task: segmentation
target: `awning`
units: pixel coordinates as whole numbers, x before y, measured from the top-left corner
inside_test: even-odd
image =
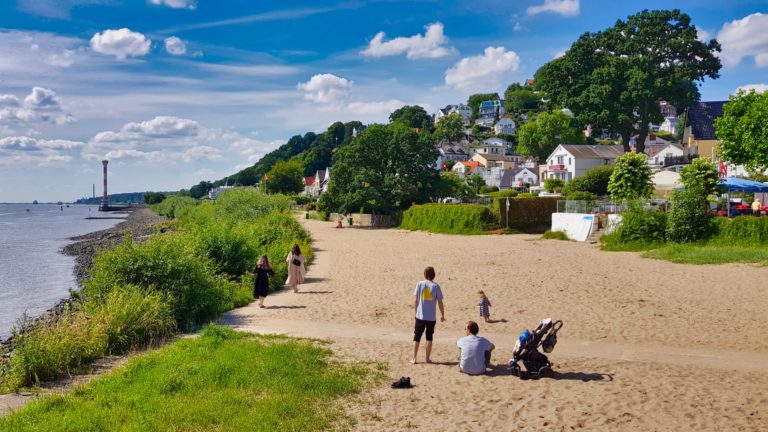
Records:
[[[729,177],[720,181],[719,184],[725,186],[729,192],[763,193],[768,192],[768,184],[750,180],[734,177]]]

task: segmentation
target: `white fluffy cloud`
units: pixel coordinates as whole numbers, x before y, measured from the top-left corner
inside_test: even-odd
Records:
[[[580,11],[580,4],[579,0],[544,0],[544,4],[528,7],[527,12],[528,16],[549,12],[565,16],[577,16]]]
[[[445,84],[460,89],[491,89],[499,86],[507,74],[515,71],[519,68],[520,60],[518,54],[513,51],[508,51],[503,47],[487,47],[482,55],[467,57],[462,59],[445,72]]]
[[[0,139],[0,165],[6,165],[36,163],[44,166],[53,164],[59,162],[68,162],[73,159],[69,153],[73,150],[80,149],[86,145],[81,142],[65,140],[51,140],[39,139],[26,136],[13,136]]]
[[[106,30],[103,32],[94,34],[90,41],[90,46],[94,51],[103,54],[112,55],[122,61],[128,57],[138,57],[146,55],[150,51],[151,42],[146,36],[141,33],[131,31],[127,28],[123,28],[116,30]]]
[[[698,26],[695,26],[697,31],[697,39],[702,42],[706,43],[710,41],[712,36],[711,33]]]
[[[764,84],[760,83],[762,84],[750,84],[738,87],[736,91],[743,90],[747,92],[754,90],[758,93],[763,93],[767,91],[768,91],[768,84]]]
[[[331,105],[337,105],[342,103],[349,95],[351,87],[353,83],[349,80],[332,74],[318,74],[311,77],[309,81],[297,84],[297,89],[304,91],[304,98],[317,103]]]
[[[187,50],[187,46],[185,42],[177,37],[173,36],[165,39],[164,42],[166,52],[172,55],[176,56],[180,56],[186,54]]]
[[[444,33],[444,25],[440,22],[427,25],[424,35],[418,34],[408,37],[397,37],[388,41],[384,42],[385,32],[379,32],[370,42],[368,48],[360,53],[365,56],[378,57],[399,55],[405,53],[408,59],[437,58],[457,53],[454,47],[448,46],[448,39]]]
[[[149,0],[150,3],[156,5],[163,5],[171,8],[178,9],[188,9],[192,10],[196,9],[196,0]]]
[[[0,124],[13,125],[36,123],[51,123],[59,125],[69,124],[75,121],[71,114],[65,112],[61,106],[61,102],[55,91],[41,87],[33,87],[30,93],[22,101],[17,96],[10,94],[0,94]]]
[[[768,14],[754,13],[743,18],[725,23],[716,38],[722,45],[721,57],[725,66],[737,66],[744,57],[753,57],[756,65],[762,67],[768,67]]]

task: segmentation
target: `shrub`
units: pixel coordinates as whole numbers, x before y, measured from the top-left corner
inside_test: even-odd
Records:
[[[258,257],[258,251],[251,238],[248,224],[242,223],[236,223],[232,225],[214,221],[210,221],[192,227],[192,233],[197,244],[195,250],[197,254],[212,261],[217,271],[222,273],[231,279],[237,278],[251,268]]]
[[[507,189],[505,190],[501,190],[496,192],[492,192],[488,194],[489,197],[496,198],[501,198],[514,197],[518,195],[518,194],[517,190],[513,189]]]
[[[256,220],[262,216],[273,211],[281,211],[289,209],[293,202],[291,198],[287,196],[278,194],[272,195],[266,195],[256,189],[247,187],[235,188],[225,191],[217,198],[215,207],[217,216],[232,221],[251,222]]]
[[[608,186],[608,191],[613,201],[620,202],[627,200],[650,197],[653,192],[653,184],[651,180],[652,170],[646,162],[646,155],[642,154],[627,153],[617,158]]]
[[[596,199],[596,197],[593,193],[585,191],[573,191],[564,196],[568,200],[578,200],[591,201]]]
[[[608,185],[614,169],[613,165],[604,165],[588,169],[584,174],[573,179],[563,188],[562,193],[566,196],[574,192],[588,192],[598,196],[604,196],[608,195]]]
[[[91,276],[84,284],[84,292],[87,296],[99,299],[105,298],[117,285],[134,285],[147,289],[153,288],[168,295],[168,299],[173,309],[174,316],[180,328],[189,329],[193,325],[213,318],[219,310],[219,303],[226,296],[220,286],[221,280],[213,275],[211,262],[198,256],[194,249],[195,243],[179,232],[152,237],[144,244],[136,244],[128,237],[124,243],[96,257],[91,272]]]
[[[695,187],[691,187],[684,190],[675,192],[672,198],[672,206],[668,217],[667,232],[667,238],[671,241],[683,243],[684,242],[692,242],[704,239],[711,234],[710,218],[708,214],[708,205],[706,192],[703,188]]]
[[[529,194],[520,194],[517,198],[509,200],[509,227],[524,230],[547,228],[551,227],[551,215],[557,211],[557,204],[558,198],[553,198],[545,197],[541,198],[535,197]],[[499,218],[499,224],[506,227],[506,219],[505,215],[507,199],[496,199],[494,203],[495,211]]]
[[[718,190],[718,185],[720,181],[720,175],[718,170],[710,158],[695,158],[689,165],[685,165],[680,171],[680,179],[684,188],[701,187],[707,195],[716,193]]]
[[[569,241],[570,239],[566,233],[562,231],[554,231],[548,230],[542,235],[542,239],[549,239],[560,240]]]
[[[564,180],[560,179],[551,178],[547,178],[544,182],[544,187],[547,192],[551,193],[556,191],[560,191],[564,186],[565,184]]]
[[[622,215],[622,220],[613,237],[620,243],[641,242],[653,243],[665,241],[667,222],[667,214],[659,210],[645,210],[642,203],[638,201],[633,201],[629,203],[628,208]]]
[[[490,186],[486,185],[480,187],[480,193],[483,194],[487,194],[500,191],[498,190],[500,189],[496,186]]]
[[[713,235],[712,242],[722,243],[729,245],[756,246],[766,246],[768,243],[768,218],[764,217],[739,216],[734,218],[728,218],[718,217],[712,219],[713,231]]]
[[[517,198],[522,198],[520,199],[527,198],[535,198],[539,196],[537,195],[529,192],[525,192],[523,193],[519,193],[517,196]]]
[[[181,196],[169,196],[160,203],[150,206],[158,214],[171,218],[178,217],[179,211],[186,208],[198,205],[201,202],[191,197]]]
[[[314,203],[315,201],[313,197],[306,195],[293,195],[289,197],[294,201],[296,205],[305,205],[310,203]]]
[[[414,205],[404,212],[400,226],[402,228],[412,230],[420,230],[432,232],[462,234],[481,234],[497,224],[489,208],[485,206],[464,204],[460,205],[430,204],[423,205]]]

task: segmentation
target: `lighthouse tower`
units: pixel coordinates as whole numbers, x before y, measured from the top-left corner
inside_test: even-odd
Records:
[[[99,210],[102,211],[106,211],[109,209],[108,192],[107,168],[108,164],[108,160],[102,160],[103,170],[103,195],[101,204]]]

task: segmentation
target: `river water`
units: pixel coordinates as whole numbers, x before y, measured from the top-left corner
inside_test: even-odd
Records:
[[[104,215],[96,211],[98,206],[39,204],[0,204],[0,338],[7,337],[16,321],[24,312],[33,317],[39,315],[62,299],[68,297],[68,288],[78,288],[73,274],[74,258],[60,254],[61,248],[70,243],[70,237],[109,228],[121,221],[114,219],[85,219],[90,216],[97,217]]]

